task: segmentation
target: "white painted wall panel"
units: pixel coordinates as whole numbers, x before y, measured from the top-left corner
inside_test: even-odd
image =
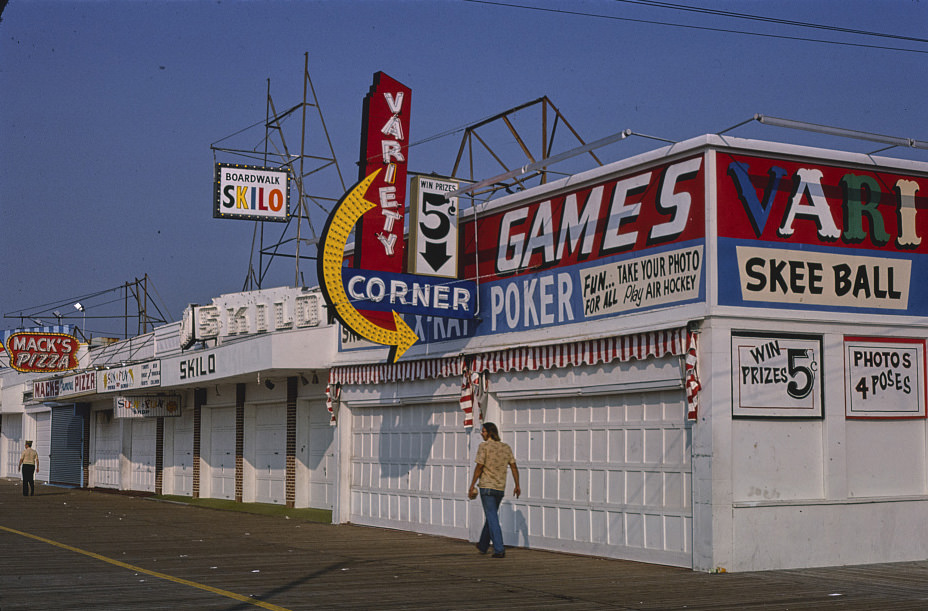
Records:
[[[170,494],[186,496],[192,496],[193,472],[193,434],[194,430],[193,421],[194,409],[185,409],[179,418],[165,418],[165,427],[173,425],[173,453],[172,480],[173,488]]]
[[[0,429],[6,450],[5,463],[6,468],[5,477],[20,477],[21,473],[19,469],[18,464],[24,446],[22,414],[3,414]]]
[[[732,422],[733,497],[735,502],[807,499],[824,499],[823,434],[821,421],[766,420],[736,420]]]
[[[882,501],[875,499],[870,501],[852,502],[837,506],[833,503],[746,507],[735,507],[732,512],[735,531],[732,566],[739,571],[750,571],[891,562],[922,561],[928,556],[928,542],[917,534],[924,530],[925,513],[923,500],[894,500]]]
[[[902,495],[925,495],[928,482],[926,475],[926,431],[921,422],[909,420],[894,421],[847,421],[846,426],[848,496],[852,498]]]
[[[336,470],[335,443],[335,427],[330,426],[330,416],[324,403],[320,401],[314,401],[309,404],[308,415],[308,438],[309,442],[308,455],[308,465],[309,507],[332,510],[334,503],[334,481]]]
[[[37,451],[39,460],[39,469],[35,476],[35,482],[48,482],[51,462],[51,411],[37,412],[32,414],[35,425],[35,437],[33,447]]]

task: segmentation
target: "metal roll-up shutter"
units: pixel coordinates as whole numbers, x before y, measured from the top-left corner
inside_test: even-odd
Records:
[[[51,435],[49,477],[49,483],[78,486],[82,486],[83,466],[83,418],[77,414],[74,405],[52,407],[51,418]]]

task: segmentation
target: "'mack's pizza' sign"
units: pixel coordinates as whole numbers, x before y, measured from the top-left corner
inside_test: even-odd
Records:
[[[10,356],[10,366],[18,371],[30,373],[41,372],[59,372],[75,369],[78,364],[76,355],[79,344],[76,338],[70,335],[57,333],[25,332],[11,334],[6,343],[6,347]]]

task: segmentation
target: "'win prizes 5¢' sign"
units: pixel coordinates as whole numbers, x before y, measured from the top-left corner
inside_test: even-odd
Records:
[[[781,333],[744,331],[731,333],[733,403],[732,417],[819,418],[823,417],[822,352],[822,336]]]
[[[447,193],[454,191],[460,186],[456,181],[441,180],[417,175],[412,181],[410,211],[410,240],[409,269],[411,273],[450,278],[458,277],[458,197],[447,198]]]

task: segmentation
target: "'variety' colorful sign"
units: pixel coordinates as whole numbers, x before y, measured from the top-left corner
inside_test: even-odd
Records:
[[[357,233],[355,262],[359,268],[379,271],[404,272],[404,230],[411,89],[382,72],[377,72],[364,104],[359,180],[377,172],[369,187],[369,195],[376,206],[361,217]]]

